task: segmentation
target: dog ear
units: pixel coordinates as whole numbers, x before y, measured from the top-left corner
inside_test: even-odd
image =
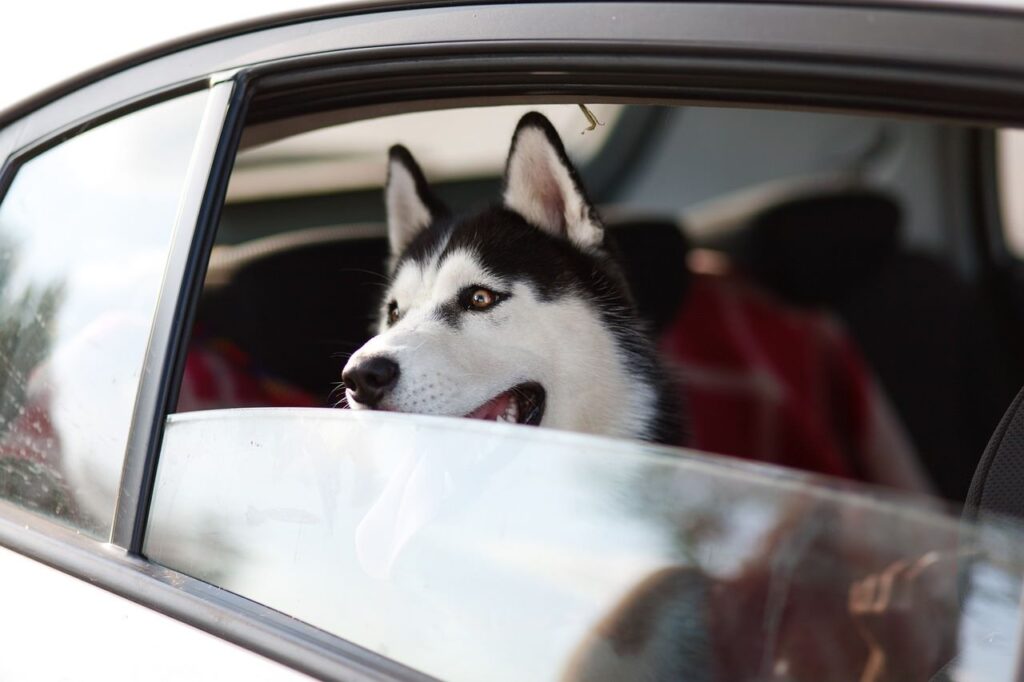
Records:
[[[530,223],[553,234],[567,238],[584,248],[599,247],[603,240],[603,230],[594,210],[586,196],[575,170],[569,161],[559,136],[547,118],[535,111],[522,116],[514,133],[505,172],[503,200],[506,207],[518,213]]]
[[[432,193],[420,168],[409,151],[404,146],[396,145],[389,150],[388,171],[385,192],[388,234],[391,253],[393,257],[399,255],[417,234],[448,213],[444,205]]]

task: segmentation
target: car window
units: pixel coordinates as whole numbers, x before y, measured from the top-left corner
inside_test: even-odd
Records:
[[[108,535],[139,379],[178,208],[207,95],[199,91],[131,113],[83,132],[20,164],[0,205],[0,496],[102,538]]]
[[[836,484],[841,479],[962,501],[985,443],[1021,381],[1007,360],[999,327],[958,262],[957,240],[980,226],[942,207],[962,195],[955,166],[935,162],[969,130],[943,124],[808,112],[629,105],[610,116],[605,151],[636,121],[628,157],[595,156],[579,175],[611,158],[615,172],[597,207],[635,298],[639,324],[630,340],[648,336],[665,370],[663,413],[687,425],[684,451],[537,429],[340,410],[293,409],[343,406],[342,370],[374,335],[372,321],[402,311],[387,302],[390,209],[381,185],[406,155],[423,159],[423,178],[406,168],[418,193],[427,184],[458,213],[510,198],[498,179],[518,124],[495,107],[389,116],[354,124],[343,110],[309,118],[338,126],[258,146],[253,138],[300,123],[252,118],[241,136],[250,143],[237,157],[188,348],[177,405],[166,428],[144,551],[154,560],[262,603],[430,674],[453,679],[864,679],[877,655],[921,667],[892,670],[895,679],[920,679],[951,660],[966,675],[1010,680],[1021,577],[1020,540],[1008,530],[960,530],[942,505]],[[562,366],[600,368],[587,341],[600,335],[530,318],[479,344],[439,331],[452,345],[439,354],[431,338],[405,341],[400,381],[422,379],[422,397],[445,391],[480,406],[434,412],[528,422],[548,388],[528,381],[538,358]],[[565,402],[611,410],[576,423],[594,432],[629,408],[628,392],[595,368]],[[573,143],[592,135],[580,106],[561,105],[571,116],[549,123],[575,164]],[[491,255],[483,225],[473,237],[490,291],[516,247]],[[474,382],[502,363],[519,373],[512,387],[495,396]],[[474,135],[442,134],[440,122],[471,121]],[[957,582],[967,587],[968,610],[959,609]],[[506,338],[530,347],[502,355]],[[426,371],[414,363],[439,357]]]
[[[860,678],[874,654],[898,662],[896,679],[927,679],[942,664],[953,661],[954,679],[1014,680],[1024,567],[1021,538],[1007,529],[963,527],[932,504],[842,487],[809,476],[667,448],[542,429],[450,419],[336,410],[254,409],[173,415],[168,423],[145,549],[151,559],[249,597],[442,679],[544,680],[663,679],[710,680],[847,680]]]
[[[679,420],[689,424],[688,447],[963,500],[981,451],[1023,378],[1003,329],[1018,323],[1019,311],[991,309],[977,284],[985,265],[966,261],[977,215],[948,208],[971,201],[949,149],[962,147],[970,129],[931,122],[805,111],[597,104],[503,105],[417,111],[353,121],[362,111],[340,110],[271,120],[255,115],[243,132],[196,318],[177,411],[255,406],[331,406],[340,401],[339,381],[347,359],[370,339],[388,277],[384,184],[389,146],[401,142],[420,163],[427,183],[456,214],[467,215],[501,197],[500,176],[518,116],[533,108],[549,117],[612,237],[637,305],[680,399]],[[586,110],[602,124],[590,128]]]

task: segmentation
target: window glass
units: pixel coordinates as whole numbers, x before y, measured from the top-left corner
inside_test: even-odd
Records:
[[[950,661],[950,679],[1015,680],[1024,562],[1021,538],[1007,529],[961,527],[956,519],[919,500],[864,492],[777,469],[633,442],[476,421],[337,410],[253,409],[172,415],[166,433],[145,548],[150,558],[276,608],[437,677],[456,680],[602,680],[606,679],[785,680],[927,679]],[[887,677],[869,676],[883,660]]]
[[[997,151],[1000,200],[1005,241],[1012,255],[1018,258],[1024,257],[1024,131],[1016,130],[1002,130],[997,135]]]
[[[198,92],[153,106],[93,128],[29,160],[19,168],[0,206],[0,496],[49,514],[99,537],[108,536],[137,388],[175,220],[207,94]]]

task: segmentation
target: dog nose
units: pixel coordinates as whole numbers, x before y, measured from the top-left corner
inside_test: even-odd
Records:
[[[376,356],[364,360],[353,366],[345,369],[342,375],[342,379],[346,387],[352,391],[352,397],[360,403],[372,407],[376,406],[397,381],[399,376],[399,365],[389,358],[382,356]]]

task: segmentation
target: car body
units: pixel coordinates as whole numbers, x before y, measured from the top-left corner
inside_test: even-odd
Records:
[[[1012,308],[1019,268],[999,232],[993,127],[1020,127],[1024,110],[1024,7],[1015,3],[900,2],[644,3],[380,3],[356,3],[236,26],[154,49],[63,84],[0,114],[0,234],[44,275],[87,255],[93,266],[58,285],[9,283],[15,313],[39,315],[73,301],[79,318],[41,327],[59,352],[21,373],[6,369],[5,429],[14,434],[26,408],[46,406],[19,441],[10,474],[43,486],[32,452],[42,440],[60,441],[73,500],[0,500],[0,554],[5,641],[22,643],[0,665],[12,677],[62,678],[73,664],[111,676],[222,677],[365,679],[587,677],[591,641],[643,577],[688,555],[704,557],[707,569],[731,576],[725,595],[787,583],[796,574],[827,583],[827,597],[794,605],[797,626],[825,630],[835,612],[823,607],[820,623],[810,615],[819,603],[845,610],[848,590],[885,568],[941,552],[959,562],[967,546],[982,588],[949,632],[924,626],[934,639],[953,636],[960,673],[982,679],[1016,679],[1024,541],[995,522],[962,530],[938,503],[752,463],[583,436],[397,415],[360,415],[306,408],[176,413],[193,328],[239,148],[334,123],[433,108],[587,102],[794,109],[896,117],[965,127],[940,167],[955,178],[964,226],[943,243],[960,267],[995,285],[985,291]],[[806,680],[822,670],[806,646],[782,636],[757,671]],[[125,212],[61,213],[78,186]],[[116,145],[123,123],[160,134],[147,146]],[[51,232],[31,230],[25,206],[50,216]],[[802,551],[821,562],[797,570],[787,562]],[[60,175],[84,158],[76,184]],[[136,150],[100,163],[102,149]],[[78,219],[94,233],[60,231]],[[87,453],[88,469],[76,469],[75,451]],[[827,679],[850,679],[851,668],[840,668]],[[131,300],[108,310],[96,300]],[[66,661],[51,656],[72,641]],[[80,602],[76,613],[53,606]],[[834,641],[855,641],[847,628]],[[768,632],[790,632],[773,620]]]

